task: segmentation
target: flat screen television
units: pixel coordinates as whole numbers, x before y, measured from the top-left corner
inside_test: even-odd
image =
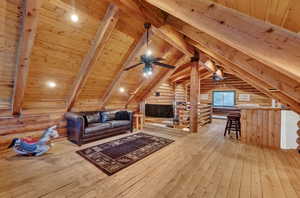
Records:
[[[173,105],[168,105],[150,104],[146,104],[145,107],[145,112],[146,116],[152,117],[167,118],[173,118],[174,116],[174,110]]]

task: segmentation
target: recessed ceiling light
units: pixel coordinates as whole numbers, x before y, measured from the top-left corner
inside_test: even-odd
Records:
[[[50,82],[47,82],[48,87],[52,88],[56,87],[56,83],[52,81],[48,81]]]
[[[74,14],[70,14],[72,15],[70,17],[72,21],[76,23],[76,21],[77,23],[79,19],[78,15]]]
[[[121,93],[125,92],[125,89],[122,87],[120,87],[119,90]]]
[[[147,57],[148,56],[151,56],[152,54],[152,52],[149,48],[146,52]]]

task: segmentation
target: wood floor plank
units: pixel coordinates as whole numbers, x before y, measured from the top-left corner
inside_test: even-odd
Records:
[[[129,135],[129,134],[113,137],[88,144],[81,147],[72,144],[67,141],[57,142],[47,155],[39,157],[24,157],[16,156],[12,151],[0,155],[0,198],[17,197],[31,198],[36,197],[50,198],[55,197],[79,197],[88,198],[92,197],[123,198],[195,198],[203,197],[208,198],[242,198],[246,197],[253,198],[292,198],[300,197],[300,159],[296,151],[285,151],[265,149],[252,145],[247,145],[236,141],[234,137],[223,136],[225,122],[221,120],[213,120],[213,123],[201,128],[199,133],[191,134],[177,130],[149,127],[143,130],[147,133],[173,139],[175,142],[111,176],[105,174],[74,151]]]
[[[262,148],[265,158],[265,165],[266,171],[265,169],[266,174],[265,176],[268,181],[269,179],[268,183],[270,186],[272,190],[272,197],[275,198],[282,198],[286,197],[281,184],[280,181],[280,180],[275,169],[275,166],[273,162],[271,154],[272,150]]]
[[[284,192],[285,192],[285,196],[289,198],[297,198],[298,196],[296,192],[290,182],[288,175],[288,170],[285,170],[283,165],[279,157],[275,151],[271,151],[272,158],[275,166],[276,172],[279,178],[279,180]]]
[[[242,153],[244,153],[245,147],[245,145],[241,144],[239,146],[239,153],[236,157],[236,159],[237,163],[235,164],[234,171],[231,178],[228,189],[227,198],[239,198],[240,196],[240,192],[242,176],[243,166],[243,157]]]
[[[248,155],[245,155],[243,160],[242,177],[240,189],[240,197],[249,198],[251,197],[251,190],[250,192],[251,186],[251,179],[252,181],[251,174],[251,158],[249,155],[249,149],[250,145],[245,145],[245,153],[248,153]]]
[[[262,190],[263,191],[261,183],[260,170],[260,165],[258,158],[255,156],[257,156],[257,152],[261,149],[258,148],[260,147],[252,146],[250,148],[250,159],[252,160],[251,173],[251,198],[262,198],[263,196]]]

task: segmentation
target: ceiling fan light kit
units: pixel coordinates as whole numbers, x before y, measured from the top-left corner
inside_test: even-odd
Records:
[[[164,60],[165,59],[158,57],[154,57],[150,48],[149,47],[149,30],[151,26],[151,24],[149,23],[145,23],[144,26],[147,32],[147,49],[145,54],[141,55],[139,63],[135,64],[124,69],[126,71],[127,71],[136,67],[140,65],[144,64],[143,73],[143,74],[145,77],[149,76],[153,74],[153,66],[157,66],[166,68],[170,69],[174,69],[176,67],[171,65],[169,65],[161,62],[159,62]]]

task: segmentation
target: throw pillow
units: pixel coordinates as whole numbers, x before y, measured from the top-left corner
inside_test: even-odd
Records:
[[[130,117],[128,112],[126,111],[120,111],[116,113],[116,118],[114,119],[119,120],[130,120]]]
[[[87,124],[96,123],[98,123],[100,119],[100,116],[98,112],[94,113],[85,115],[86,121],[87,119]]]
[[[115,111],[111,111],[109,112],[102,112],[101,115],[101,121],[104,122],[115,120],[116,114],[116,112]]]

